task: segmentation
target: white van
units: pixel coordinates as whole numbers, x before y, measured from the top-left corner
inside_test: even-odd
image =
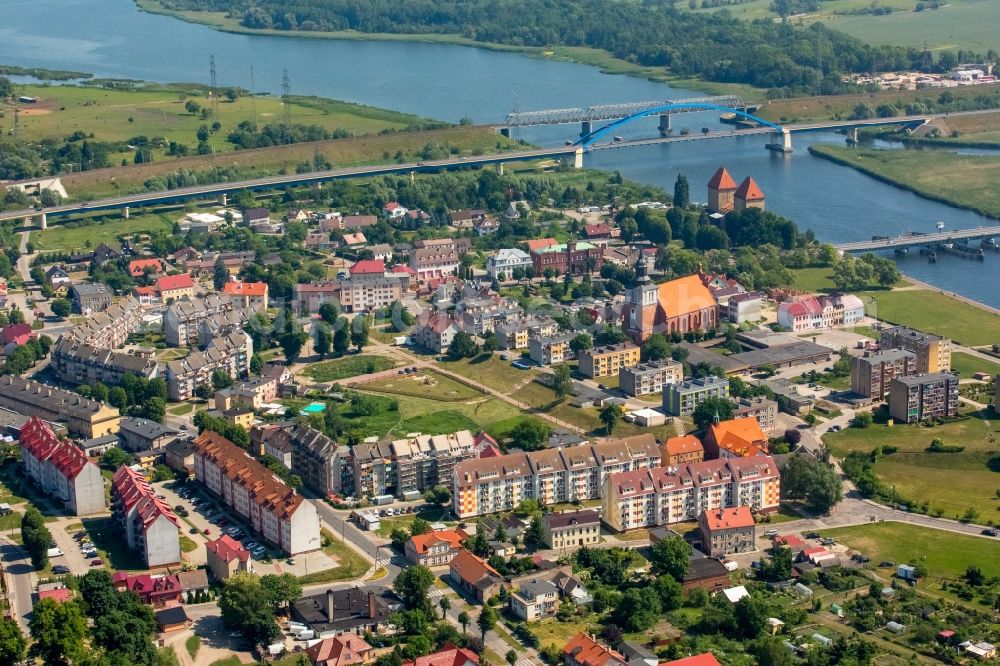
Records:
[[[63,553],[58,547],[48,548],[47,555],[49,558],[58,557],[63,555]]]
[[[304,629],[296,634],[296,638],[299,640],[307,640],[315,638],[315,631],[310,629]]]

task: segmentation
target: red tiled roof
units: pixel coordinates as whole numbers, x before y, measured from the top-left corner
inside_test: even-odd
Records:
[[[410,537],[410,541],[413,543],[415,552],[422,554],[426,553],[429,547],[437,543],[444,542],[449,543],[452,548],[460,548],[463,541],[469,536],[461,528],[453,530],[444,530],[436,532],[431,532]]]
[[[351,275],[376,274],[383,274],[385,271],[385,265],[383,260],[361,260],[352,265],[349,270]]]
[[[231,295],[255,297],[259,297],[266,296],[268,292],[268,287],[267,283],[261,282],[227,282],[223,289],[224,293]]]
[[[708,182],[708,188],[722,191],[727,190],[737,190],[737,184],[725,167],[720,167]]]
[[[112,477],[112,487],[114,494],[120,499],[126,515],[134,507],[144,529],[148,529],[160,516],[164,516],[175,525],[179,527],[179,520],[169,505],[155,496],[155,492],[142,475],[123,464]]]
[[[535,239],[527,240],[526,243],[529,251],[535,251],[558,244],[557,240],[553,238],[543,238],[541,239]]]
[[[464,648],[459,648],[450,643],[445,643],[440,651],[423,656],[417,657],[416,660],[404,662],[403,666],[466,666],[469,664],[479,664],[479,657],[473,652]]]
[[[793,301],[780,304],[779,307],[785,309],[791,317],[797,317],[818,314],[822,313],[823,307],[815,297],[811,296],[807,296]]]
[[[689,434],[668,438],[664,445],[664,450],[667,456],[673,456],[687,454],[704,450],[701,441],[693,435]]]
[[[236,559],[246,563],[250,558],[250,553],[244,548],[242,544],[229,536],[224,534],[217,539],[206,543],[206,549],[216,555],[225,562],[228,563]]]
[[[162,269],[162,264],[160,259],[156,258],[150,259],[140,259],[131,261],[129,265],[129,269],[132,276],[137,277],[143,275],[146,268],[151,267],[158,271]]]
[[[622,664],[626,663],[624,656],[608,647],[601,644],[587,634],[580,632],[563,648],[563,654],[571,657],[576,663],[585,666],[606,666],[617,663]]]
[[[720,663],[711,652],[700,654],[660,664],[660,666],[665,666],[665,664],[683,666],[721,666]]]
[[[52,599],[60,603],[68,601],[72,598],[72,591],[67,588],[58,588],[55,589],[39,591],[38,594],[39,600],[46,599]]]
[[[60,475],[67,479],[75,479],[86,466],[91,463],[84,452],[72,444],[58,439],[48,425],[36,417],[31,417],[20,432],[19,439],[22,448],[39,462],[48,461]]]
[[[705,512],[705,522],[710,530],[718,530],[751,527],[755,525],[755,522],[749,507],[745,506],[710,510]]]
[[[486,562],[476,556],[470,551],[463,549],[450,562],[450,570],[455,573],[465,582],[474,585],[489,575],[496,576],[498,579],[502,579],[499,573]]]
[[[134,288],[135,294],[141,296],[154,296],[158,294],[156,287],[150,286],[138,286]]]
[[[383,211],[387,212],[391,212],[391,211],[401,207],[399,203],[394,201],[386,203],[383,207]]]
[[[374,650],[362,637],[349,633],[345,633],[336,636],[324,639],[306,649],[306,654],[314,664],[322,664],[326,666],[347,666],[364,663]]]
[[[714,441],[720,451],[725,450],[737,456],[746,457],[767,454],[768,439],[761,429],[756,418],[748,416],[710,424],[706,441]]]
[[[766,199],[764,194],[752,177],[747,176],[740,185],[735,194],[735,198],[747,201],[758,201]]]
[[[182,274],[169,276],[161,276],[157,281],[157,286],[160,292],[186,288],[193,288],[194,284],[190,275],[186,273]]]

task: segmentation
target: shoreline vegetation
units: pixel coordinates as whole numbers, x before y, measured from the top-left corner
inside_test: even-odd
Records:
[[[95,76],[91,73],[63,70],[54,70],[43,68],[34,68],[0,64],[0,76],[17,76],[30,77],[40,81],[69,81],[83,79],[91,79]]]
[[[849,167],[887,184],[909,191],[923,198],[958,208],[972,211],[990,218],[1000,220],[1000,192],[990,191],[1000,175],[1000,157],[964,155],[936,151],[932,153],[906,150],[889,150],[869,148],[850,148],[828,145],[811,145],[809,149],[810,154],[842,166]]]

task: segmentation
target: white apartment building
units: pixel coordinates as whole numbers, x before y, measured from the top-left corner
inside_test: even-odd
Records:
[[[37,417],[31,417],[20,432],[19,438],[22,454],[22,464],[28,477],[41,488],[43,493],[61,502],[70,513],[80,516],[103,512],[105,508],[104,480],[97,465],[90,461],[83,451],[67,441],[58,439],[48,425]]]
[[[147,568],[178,564],[181,559],[179,540],[180,521],[166,502],[157,498],[155,492],[143,476],[124,464],[114,475],[111,486],[112,513],[121,530],[130,549],[137,552],[143,559]]]

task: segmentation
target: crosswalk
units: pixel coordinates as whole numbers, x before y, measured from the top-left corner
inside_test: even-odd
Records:
[[[427,595],[429,599],[437,599],[444,596],[444,591],[439,589],[432,589],[428,591]]]

